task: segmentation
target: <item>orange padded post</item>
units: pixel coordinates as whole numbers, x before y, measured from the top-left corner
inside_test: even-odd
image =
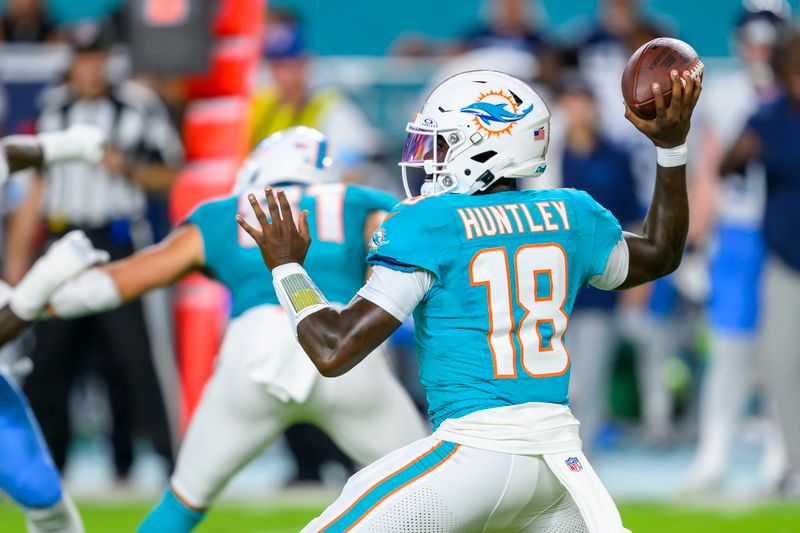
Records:
[[[179,177],[171,193],[170,216],[173,223],[180,223],[201,202],[230,192],[239,165],[248,152],[250,129],[249,97],[252,93],[260,59],[260,45],[266,14],[266,2],[262,0],[218,0],[219,7],[213,28],[215,35],[222,37],[215,45],[208,73],[186,79],[187,93],[191,99],[184,119],[183,134],[189,163]],[[230,300],[226,288],[199,275],[192,275],[177,285],[175,308],[176,344],[181,384],[182,416],[180,426],[182,431],[186,428],[211,373],[229,314]]]
[[[262,0],[219,0],[217,13],[214,22],[213,30],[215,35],[220,36],[246,35],[255,36],[260,36],[266,13],[266,2]]]
[[[221,157],[242,160],[249,150],[250,118],[249,102],[243,98],[233,97],[223,97],[195,101],[188,105],[184,121],[183,135],[186,152],[190,159],[217,158]]]
[[[245,96],[251,94],[254,88],[260,57],[260,41],[253,37],[237,37],[224,39],[215,45],[211,55],[209,71],[204,74],[188,77],[186,81],[187,93],[193,98],[202,98],[232,95]]]

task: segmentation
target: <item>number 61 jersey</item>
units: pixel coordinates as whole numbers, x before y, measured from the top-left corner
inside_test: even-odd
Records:
[[[472,196],[453,194],[408,199],[393,210],[372,237],[368,262],[403,271],[424,269],[432,273],[436,281],[413,313],[419,353],[421,381],[427,392],[429,412],[435,430],[442,421],[485,409],[536,402],[567,405],[570,359],[566,344],[567,327],[576,294],[593,277],[603,275],[609,255],[622,236],[620,225],[612,214],[582,190],[560,189],[535,191],[512,191]]]

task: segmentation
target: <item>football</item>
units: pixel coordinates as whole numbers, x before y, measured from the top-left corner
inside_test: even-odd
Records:
[[[653,83],[659,82],[667,107],[671,102],[672,84],[669,73],[676,69],[681,76],[684,71],[689,71],[692,77],[702,76],[704,65],[695,50],[689,45],[681,40],[670,38],[657,38],[641,46],[630,58],[624,71],[621,84],[623,96],[627,104],[636,115],[642,118],[651,119],[656,116],[654,96],[652,89]]]

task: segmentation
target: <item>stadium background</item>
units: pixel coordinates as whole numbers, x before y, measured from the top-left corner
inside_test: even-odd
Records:
[[[593,462],[614,495],[620,499],[623,518],[633,531],[800,531],[800,508],[794,503],[771,498],[757,482],[757,464],[768,422],[761,416],[750,417],[737,442],[725,491],[689,499],[681,495],[681,477],[690,463],[696,435],[697,391],[705,365],[704,331],[701,326],[688,344],[671,355],[665,379],[675,399],[676,438],[654,444],[637,433],[639,410],[633,370],[637,349],[628,342],[620,342],[610,400],[615,415],[607,422]],[[421,0],[393,2],[295,0],[270,2],[268,10],[291,9],[301,17],[303,43],[313,52],[311,82],[314,87],[337,86],[360,108],[383,139],[379,152],[370,156],[370,165],[353,176],[399,193],[399,176],[392,170],[404,136],[403,127],[434,74],[448,58],[438,53],[410,59],[392,53],[399,36],[414,34],[439,47],[456,41],[488,13],[486,0],[425,2]],[[220,11],[214,20],[209,73],[192,78],[173,109],[187,152],[187,163],[168,198],[153,198],[152,221],[160,235],[170,227],[166,220],[178,221],[198,201],[227,191],[235,169],[248,147],[247,103],[255,87],[265,84],[269,75],[260,54],[264,28],[260,0],[219,0]],[[110,472],[107,444],[102,439],[103,398],[88,403],[99,412],[83,417],[81,434],[72,447],[66,474],[68,486],[78,501],[89,531],[130,531],[141,518],[164,482],[163,466],[145,446],[139,449],[131,481],[118,486]],[[332,467],[321,488],[284,488],[296,468],[281,442],[236,478],[219,507],[198,531],[295,531],[333,495],[344,473]],[[226,295],[216,286],[194,277],[172,294],[176,321],[175,337],[180,381],[170,399],[177,419],[183,424],[209,370],[223,323]],[[4,133],[31,132],[39,90],[57,81],[69,59],[69,46],[57,43],[35,45],[5,44],[0,50],[0,72],[4,87]],[[742,8],[739,0],[642,0],[646,13],[676,36],[690,42],[714,70],[734,68],[731,27]],[[568,44],[597,14],[600,2],[589,0],[531,2],[537,26],[559,43]],[[51,0],[42,3],[57,26],[91,18],[101,19],[115,14],[126,3],[113,0]],[[22,519],[9,503],[0,498],[0,531],[22,531]],[[124,45],[115,52],[115,69],[135,72]],[[407,339],[398,338],[398,363],[402,369],[408,356]],[[691,316],[700,316],[696,305]]]

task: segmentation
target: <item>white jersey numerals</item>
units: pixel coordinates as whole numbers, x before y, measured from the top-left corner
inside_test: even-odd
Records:
[[[328,184],[313,185],[307,189],[307,194],[316,198],[316,226],[317,240],[325,242],[344,243],[344,211],[345,185],[340,183]]]
[[[338,183],[332,184],[322,184],[309,186],[305,191],[306,196],[315,197],[316,231],[315,240],[323,242],[344,243],[344,207],[345,185]],[[247,190],[239,196],[238,212],[252,226],[258,228],[258,222],[249,203],[248,194],[254,194],[259,198],[263,198],[264,192],[260,190]],[[291,206],[294,220],[297,221],[299,214],[299,204],[303,196],[303,187],[297,186],[280,187],[285,193],[288,201]],[[258,246],[242,228],[238,226],[238,242],[241,247],[250,248]],[[265,206],[265,202],[261,201],[262,206]]]
[[[493,358],[495,378],[517,378],[515,335],[521,349],[521,366],[526,373],[534,377],[549,377],[563,374],[569,366],[569,356],[563,340],[569,318],[563,309],[567,296],[567,259],[563,248],[555,244],[535,244],[523,246],[516,250],[513,260],[513,272],[516,278],[516,302],[525,313],[516,327],[513,310],[511,275],[512,267],[505,247],[483,249],[476,253],[469,266],[471,286],[485,286],[487,292],[489,324],[488,344]]]

